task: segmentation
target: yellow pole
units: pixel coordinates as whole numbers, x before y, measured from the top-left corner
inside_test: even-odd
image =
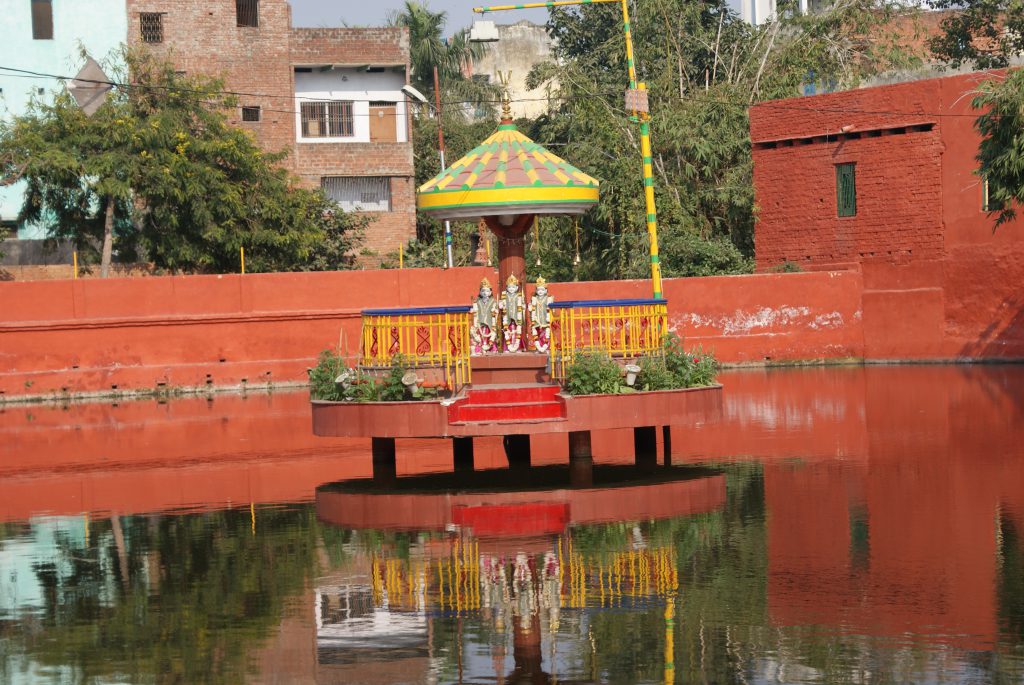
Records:
[[[73,279],[78,279],[78,266],[77,251],[73,251]]]
[[[240,247],[241,274],[245,274],[245,258],[244,247]]]
[[[404,244],[400,243],[399,248],[399,267],[400,269],[404,268]]]
[[[650,142],[650,113],[642,113],[632,112],[631,120],[640,121],[641,149],[643,160],[644,191],[646,208],[646,220],[650,245],[650,256],[653,297],[659,299],[663,298],[657,236],[657,215],[653,187],[652,158]],[[480,14],[497,11],[608,3],[619,2],[622,10],[628,72],[630,89],[646,90],[645,84],[637,84],[627,0],[550,0],[552,1],[509,5],[474,7],[473,11]]]

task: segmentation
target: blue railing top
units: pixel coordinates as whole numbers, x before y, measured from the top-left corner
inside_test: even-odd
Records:
[[[451,313],[465,313],[470,311],[471,307],[467,305],[460,305],[458,306],[422,307],[414,308],[367,309],[361,311],[361,316],[398,316],[429,315]]]
[[[568,308],[583,308],[641,306],[646,305],[667,305],[667,299],[615,299],[613,300],[589,300],[557,301],[551,304],[551,308],[557,309]]]

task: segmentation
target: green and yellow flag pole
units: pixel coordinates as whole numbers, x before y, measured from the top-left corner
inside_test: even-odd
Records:
[[[659,299],[663,297],[657,234],[657,219],[653,183],[652,156],[650,141],[650,117],[648,112],[634,112],[630,119],[640,122],[641,150],[643,161],[644,192],[646,208],[646,220],[649,238],[651,273],[654,299]],[[627,62],[629,77],[630,89],[646,91],[646,84],[637,82],[628,10],[627,0],[551,0],[547,2],[540,2],[472,8],[475,13],[483,13],[500,11],[596,4],[619,3],[622,9]]]

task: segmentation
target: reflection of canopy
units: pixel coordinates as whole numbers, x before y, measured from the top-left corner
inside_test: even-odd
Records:
[[[418,208],[440,220],[486,216],[526,214],[581,214],[598,201],[598,181],[568,163],[517,131],[515,124],[502,123],[497,131],[447,169],[418,189]]]

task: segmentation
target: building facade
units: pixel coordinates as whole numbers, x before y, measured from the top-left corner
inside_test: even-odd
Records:
[[[487,52],[471,66],[473,78],[486,78],[490,83],[498,84],[503,73],[510,73],[509,89],[513,118],[535,118],[549,111],[549,92],[557,89],[557,81],[532,90],[527,87],[526,80],[530,71],[535,65],[553,59],[553,42],[547,32],[546,27],[524,20],[513,24],[500,24],[496,26],[499,39],[488,44]]]
[[[859,273],[862,283],[862,320],[886,335],[865,345],[867,357],[1023,358],[1024,352],[1018,341],[1024,326],[1024,302],[1018,287],[1024,276],[1024,222],[1019,218],[996,229],[985,181],[977,172],[980,137],[974,125],[979,112],[970,105],[979,85],[986,80],[1001,77],[1000,72],[976,72],[814,96],[760,103],[749,110],[756,204],[755,251],[757,270],[768,271],[788,262],[806,270],[846,270]]]
[[[408,81],[409,40],[405,29],[291,28],[291,8],[286,0],[127,0],[128,43],[142,45],[170,59],[182,71],[220,75],[239,101],[232,122],[250,130],[265,149],[289,152],[285,164],[310,186],[319,186],[344,209],[368,214],[374,219],[366,231],[364,247],[382,256],[415,236],[415,195],[410,120],[402,88]]]
[[[0,65],[32,74],[0,70],[0,117],[8,118],[24,114],[32,97],[43,97],[64,86],[61,80],[38,75],[74,76],[85,63],[80,53],[83,49],[100,63],[113,55],[124,42],[127,34],[127,18],[124,0],[1,0],[0,6]],[[42,227],[19,225],[18,218],[22,205],[24,187],[21,183],[0,188],[0,226],[23,239],[44,238],[46,233]]]

